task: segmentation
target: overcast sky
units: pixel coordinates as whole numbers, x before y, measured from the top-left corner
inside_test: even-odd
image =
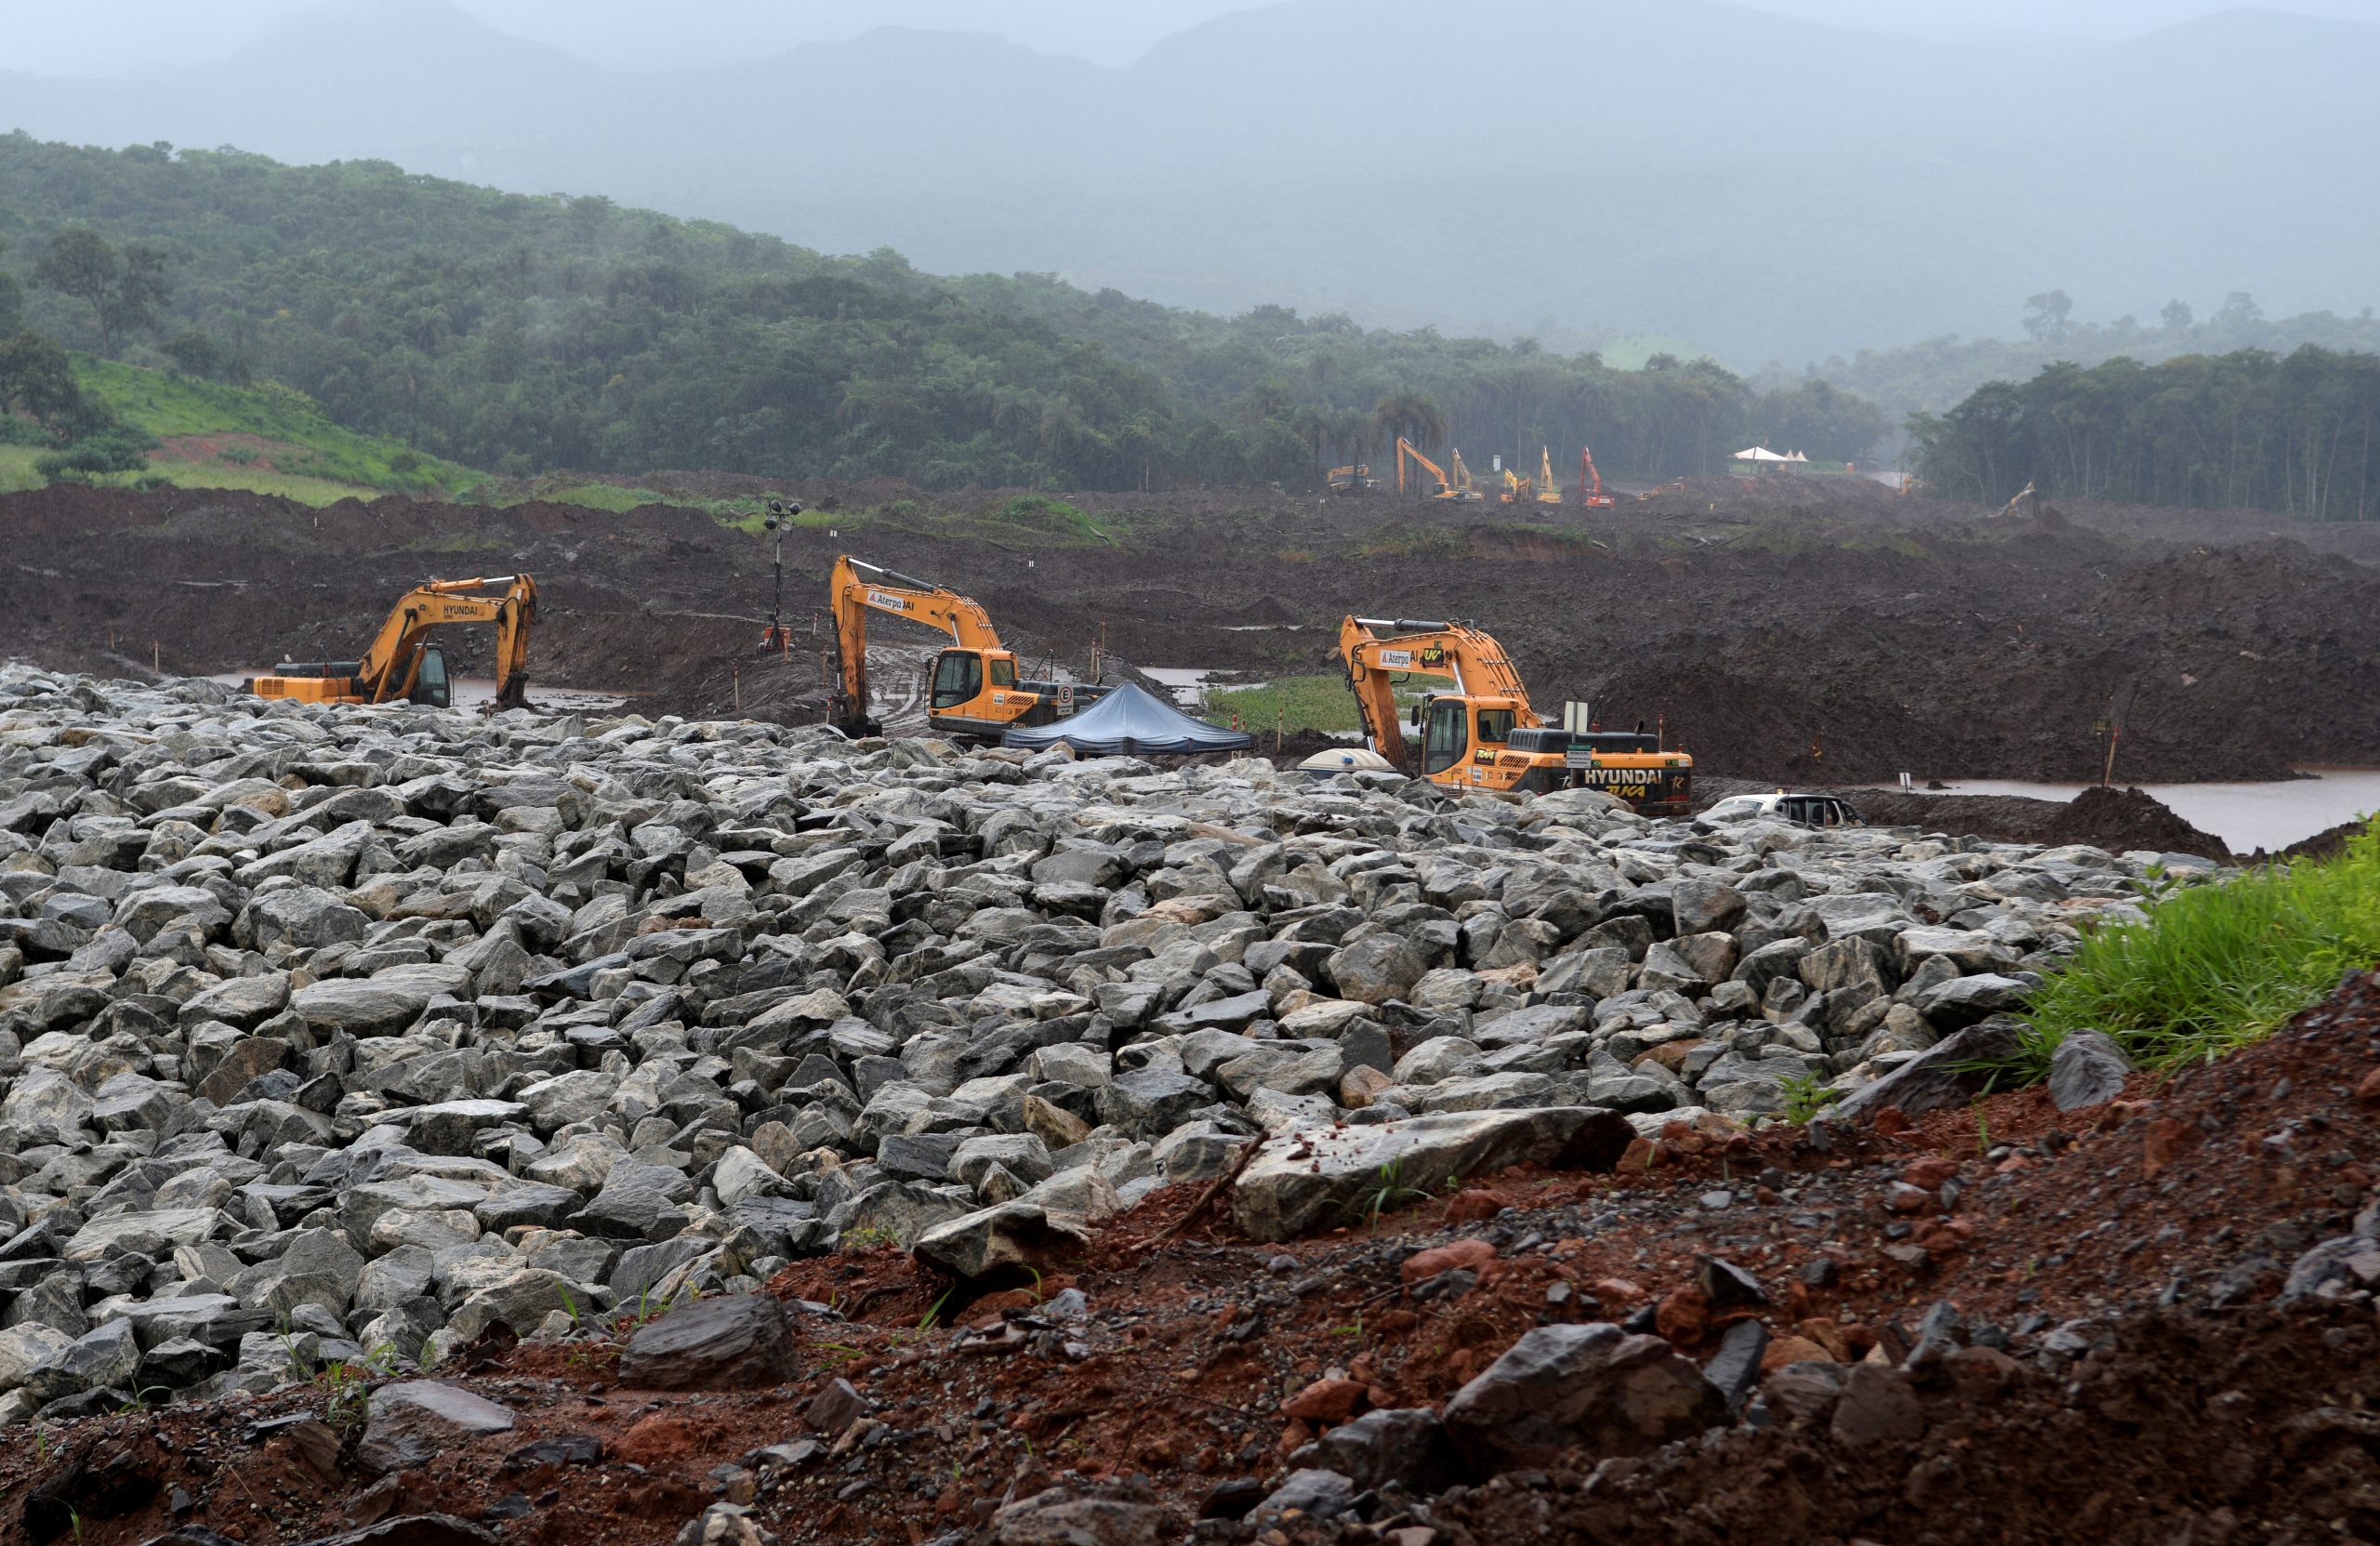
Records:
[[[807,41],[846,37],[882,24],[996,33],[1029,47],[1111,65],[1126,63],[1162,37],[1214,15],[1252,7],[1263,0],[672,0],[665,7],[649,0],[455,0],[466,10],[496,27],[618,69],[693,65],[773,55]],[[16,0],[0,40],[0,67],[46,74],[87,76],[145,72],[230,54],[291,14],[332,4],[409,5],[410,0]],[[2212,0],[1744,0],[1761,8],[1834,23],[1943,36],[2012,30],[2119,38],[2228,7]],[[2380,0],[2280,0],[2272,8],[2380,23]]]

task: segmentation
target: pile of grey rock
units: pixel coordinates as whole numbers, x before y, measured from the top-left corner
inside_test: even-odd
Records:
[[[2149,855],[2018,848],[1911,832],[1657,823],[1589,791],[1508,801],[1378,773],[1310,781],[1253,760],[1180,768],[842,738],[824,728],[266,705],[203,681],[152,688],[7,667],[0,683],[0,1420],[102,1409],[135,1396],[267,1388],[335,1360],[431,1364],[499,1325],[534,1336],[696,1291],[749,1291],[795,1257],[893,1242],[954,1273],[986,1273],[1167,1184],[1220,1175],[1257,1136],[1336,1133],[1346,1173],[1426,1178],[1611,1141],[1611,1112],[1640,1127],[1702,1111],[1757,1120],[1817,1081],[1854,1090],[1973,1023],[2019,1007],[2094,912],[2125,912]],[[1336,1200],[1253,1166],[1234,1206],[1254,1233],[1290,1233]]]

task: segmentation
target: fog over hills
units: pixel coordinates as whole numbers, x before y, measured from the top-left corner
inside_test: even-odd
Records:
[[[1268,300],[1403,326],[1670,334],[1747,367],[1943,333],[2009,333],[2027,295],[2063,287],[2084,316],[2150,315],[2171,297],[2205,308],[2248,288],[2274,313],[2380,301],[2370,262],[2380,214],[2351,172],[2380,141],[2380,25],[2260,10],[2224,11],[2115,42],[1993,34],[1925,38],[1823,24],[1711,0],[1292,0],[1205,20],[1117,67],[1039,52],[985,34],[887,29],[744,62],[629,73],[502,33],[446,4],[357,4],[293,16],[231,57],[124,82],[0,75],[0,126],[82,142],[232,144],[290,161],[366,157],[520,191],[582,192],[764,230],[832,252],[894,246],[928,271],[1056,271],[1081,284],[1229,312]]]

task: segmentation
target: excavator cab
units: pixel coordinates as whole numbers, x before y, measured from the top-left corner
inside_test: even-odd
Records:
[[[1421,775],[1431,776],[1465,763],[1491,764],[1511,739],[1518,720],[1519,707],[1510,699],[1492,697],[1474,698],[1453,694],[1434,694],[1415,708],[1415,720],[1422,743]]]
[[[972,712],[982,707],[988,690],[1010,690],[1017,686],[1017,669],[1013,654],[1004,650],[949,649],[938,654],[932,679],[931,708],[937,714],[955,714],[972,718],[989,718],[987,713]]]
[[[452,685],[441,646],[434,643],[423,645],[414,682],[406,697],[411,703],[442,708],[452,707]]]
[[[938,654],[932,675],[929,722],[938,733],[997,739],[1011,726],[1052,722],[1057,716],[1058,684],[1021,681],[1015,654],[1004,648],[950,648]],[[1085,697],[1097,697],[1097,690],[1088,690]]]

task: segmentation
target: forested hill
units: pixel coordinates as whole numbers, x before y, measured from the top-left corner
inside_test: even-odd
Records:
[[[1346,319],[1262,308],[1230,320],[1074,288],[1045,276],[934,278],[889,253],[834,258],[722,225],[617,207],[604,199],[510,195],[363,161],[296,168],[234,151],[100,150],[41,143],[21,133],[0,138],[0,276],[18,280],[26,324],[76,348],[227,377],[271,377],[311,395],[338,422],[470,465],[509,472],[701,468],[776,475],[901,476],[924,484],[1117,488],[1266,482],[1303,487],[1351,456],[1379,462],[1398,430],[1436,450],[1458,445],[1476,469],[1500,451],[1534,468],[1542,444],[1567,471],[1583,443],[1607,469],[1663,475],[1712,470],[1750,439],[1835,461],[1861,453],[1887,428],[1877,409],[1813,381],[1759,395],[1715,363],[1658,357],[1633,373],[1520,344],[1364,330]],[[41,262],[68,231],[96,231],[111,255],[161,258],[165,299],[134,325],[101,327],[101,306],[41,280]]]

